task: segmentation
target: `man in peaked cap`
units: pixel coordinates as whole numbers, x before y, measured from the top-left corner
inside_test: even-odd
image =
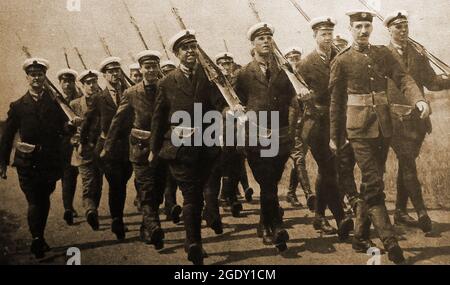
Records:
[[[314,209],[314,201],[315,195],[312,195],[310,184],[306,167],[306,163],[305,158],[308,150],[304,148],[300,137],[296,135],[296,143],[292,152],[291,157],[293,160],[293,166],[290,173],[289,185],[288,192],[286,198],[287,202],[291,204],[292,207],[302,207],[302,205],[299,201],[296,192],[297,187],[300,181],[301,186],[305,193],[306,199],[310,201],[309,206],[310,210],[313,211]],[[297,47],[290,47],[284,51],[284,55],[294,70],[297,64],[301,61],[302,53],[301,48]],[[298,121],[298,126],[300,126],[301,120]]]
[[[346,14],[350,17],[350,31],[353,37],[353,42],[352,46],[341,52],[332,63],[329,87],[331,91],[330,124],[330,147],[339,151],[349,141],[354,151],[357,164],[361,171],[362,181],[360,188],[360,198],[357,202],[353,248],[358,252],[365,252],[374,245],[370,240],[370,223],[372,222],[388,254],[388,258],[395,263],[404,263],[403,252],[399,245],[389,218],[385,203],[384,184],[383,177],[390,139],[393,131],[389,110],[389,105],[386,93],[389,77],[403,91],[401,95],[417,108],[422,120],[429,116],[430,109],[415,82],[398,62],[387,47],[370,45],[369,39],[373,29],[372,22],[374,13],[363,11],[353,11]]]
[[[285,57],[291,65],[291,66],[295,67],[298,62],[300,62],[302,55],[302,49],[298,47],[290,47],[284,51],[284,55]]]
[[[140,66],[139,63],[134,63],[129,66],[130,78],[135,84],[137,84],[143,80],[143,76],[140,70]]]
[[[69,135],[63,138],[63,147],[64,169],[62,180],[62,196],[64,209],[65,209],[63,218],[68,225],[73,225],[73,221],[74,217],[79,216],[73,207],[73,202],[76,188],[78,173],[78,169],[70,164],[73,150],[73,145],[69,142],[72,136]],[[57,72],[57,77],[62,90],[63,95],[67,105],[72,101],[80,97],[81,95],[77,88],[75,83],[78,73],[72,69],[66,68]]]
[[[393,133],[391,145],[398,159],[397,192],[396,210],[394,217],[395,224],[410,226],[418,226],[425,232],[430,232],[432,228],[432,222],[428,215],[422,195],[422,190],[420,182],[417,176],[416,161],[426,134],[431,132],[431,119],[421,120],[416,109],[401,95],[401,91],[395,85],[391,79],[388,83],[388,96],[392,105],[390,110],[393,123]],[[391,40],[388,47],[394,56],[415,81],[423,95],[425,86],[429,91],[438,91],[450,88],[450,79],[437,75],[431,66],[428,58],[415,48],[408,42],[409,30],[408,15],[407,11],[396,11],[387,16],[384,22],[391,35]],[[407,214],[407,203],[409,197],[418,215],[418,221]]]
[[[336,34],[333,40],[334,45],[340,50],[344,50],[348,45],[349,42],[348,41],[344,36],[340,34]]]
[[[206,254],[203,249],[201,234],[202,211],[204,200],[203,191],[206,186],[213,167],[220,154],[220,147],[194,146],[194,136],[203,136],[202,130],[209,125],[199,126],[193,124],[189,126],[171,123],[171,116],[178,111],[183,111],[189,114],[190,118],[194,118],[194,107],[194,103],[202,103],[202,112],[195,114],[195,116],[203,117],[204,113],[210,110],[223,110],[225,105],[223,98],[215,85],[209,81],[202,67],[198,62],[197,43],[194,30],[183,30],[172,37],[169,43],[170,48],[180,61],[179,67],[167,75],[160,81],[152,120],[151,152],[149,159],[154,160],[157,155],[168,162],[170,171],[181,191],[184,199],[183,206],[183,217],[186,234],[185,247],[189,261],[195,264],[202,264]],[[217,213],[205,212],[215,219],[207,218],[207,223],[218,235],[223,231],[217,204]],[[186,144],[180,147],[170,138],[174,136],[178,137],[182,135],[185,141],[190,140],[191,144]],[[205,190],[205,199],[217,200],[216,194]]]
[[[165,60],[160,63],[161,69],[162,72],[164,76],[168,75],[170,72],[176,69],[176,66],[174,62],[170,60]]]
[[[140,236],[143,242],[154,245],[155,249],[161,249],[163,246],[164,233],[161,227],[158,211],[163,198],[167,173],[167,165],[162,159],[156,158],[149,163],[148,158],[150,151],[150,142],[152,134],[151,123],[155,106],[157,87],[160,70],[159,66],[161,54],[157,51],[149,50],[141,51],[137,56],[137,60],[140,66],[140,70],[143,75],[143,81],[136,85],[126,90],[116,113],[111,123],[110,129],[106,138],[103,157],[109,157],[115,148],[115,143],[120,136],[123,129],[130,129],[125,125],[130,117],[134,118],[130,135],[130,154],[129,159],[133,166],[140,206],[143,218],[140,230]],[[175,204],[171,210],[173,220],[179,220],[179,216],[181,212],[181,207]]]
[[[81,177],[83,193],[82,198],[86,219],[88,223],[94,231],[99,230],[98,211],[97,211],[100,201],[103,183],[103,171],[101,170],[99,161],[94,153],[93,148],[83,150],[80,144],[80,135],[81,127],[79,127],[76,134],[72,136],[71,140],[74,150],[72,155],[71,164],[77,168]],[[78,79],[82,86],[84,96],[71,101],[70,106],[79,117],[84,118],[89,109],[93,106],[94,97],[99,96],[101,90],[98,84],[98,80],[100,73],[95,70],[85,70],[79,74]],[[90,135],[94,138],[98,138],[100,134],[100,119],[97,117],[95,122],[90,124]]]
[[[353,228],[353,222],[350,218],[345,216],[345,212],[341,203],[338,181],[338,175],[336,165],[336,157],[329,148],[329,125],[330,95],[328,88],[330,69],[330,64],[338,52],[332,45],[334,28],[336,24],[335,19],[326,16],[312,19],[310,23],[316,43],[316,48],[299,63],[296,68],[308,85],[314,91],[312,97],[309,102],[305,102],[301,129],[298,134],[303,144],[303,147],[309,147],[318,167],[318,171],[316,185],[316,197],[314,228],[325,234],[338,234],[340,240],[344,240],[348,238],[350,232]],[[330,209],[336,222],[337,230],[331,226],[325,216],[325,211],[327,207]],[[347,176],[354,184],[353,167]],[[339,180],[343,179],[346,175],[339,175]],[[353,195],[357,194],[356,189],[353,189]]]
[[[10,104],[5,127],[0,143],[0,177],[5,179],[15,136],[17,132],[20,139],[15,148],[14,160],[12,166],[16,167],[20,187],[26,198],[28,206],[27,219],[30,233],[32,237],[31,252],[38,258],[42,258],[50,248],[45,241],[44,234],[50,207],[50,195],[54,190],[57,182],[62,176],[63,169],[61,148],[62,144],[62,138],[65,134],[65,125],[67,118],[62,110],[52,97],[49,90],[45,88],[46,74],[49,65],[47,60],[40,58],[32,58],[25,60],[23,66],[29,86],[25,95]]]
[[[94,97],[92,105],[86,113],[85,118],[80,131],[80,143],[85,150],[89,150],[95,147],[95,152],[98,157],[104,148],[105,140],[108,134],[111,122],[120,104],[124,92],[126,88],[122,83],[122,74],[120,62],[120,58],[116,57],[108,57],[99,64],[99,69],[106,81],[106,87],[99,95]],[[115,147],[110,156],[100,159],[104,173],[109,185],[109,205],[112,221],[111,230],[116,236],[119,241],[125,239],[125,227],[123,219],[123,214],[126,196],[126,187],[132,173],[132,167],[129,158],[129,146],[128,139],[129,129],[123,128],[116,140]],[[95,137],[90,131],[98,120],[100,120],[100,137]],[[129,118],[129,123],[123,124],[131,129],[131,118]]]
[[[243,208],[241,203],[238,200],[238,195],[240,194],[238,186],[239,182],[240,182],[244,190],[245,199],[249,202],[252,200],[253,190],[249,185],[247,173],[245,165],[245,156],[237,151],[234,146],[230,147],[226,146],[223,149],[221,161],[222,161],[222,185],[221,200],[228,204],[231,208],[232,216],[238,217]],[[236,79],[237,73],[239,70],[234,60],[234,56],[229,52],[221,52],[215,56],[216,63],[220,68],[230,83],[234,85]]]
[[[274,27],[267,23],[257,23],[248,30],[247,37],[251,42],[254,53],[253,61],[242,68],[237,77],[236,84],[236,92],[247,109],[259,113],[259,111],[277,111],[279,115],[279,126],[272,126],[272,121],[268,122],[267,127],[276,129],[279,134],[279,152],[273,157],[261,157],[261,146],[246,147],[247,159],[254,176],[261,189],[261,203],[260,222],[258,229],[258,235],[263,238],[263,243],[272,244],[281,252],[287,249],[286,243],[289,239],[289,234],[284,228],[278,198],[278,184],[280,180],[287,160],[293,145],[293,141],[298,112],[298,104],[295,91],[285,72],[279,67],[275,59],[273,48],[273,39]]]

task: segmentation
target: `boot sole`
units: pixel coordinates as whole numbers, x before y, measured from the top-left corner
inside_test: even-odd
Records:
[[[204,257],[202,249],[199,245],[193,245],[189,247],[188,252],[188,260],[192,262],[195,265],[203,265],[203,261]]]

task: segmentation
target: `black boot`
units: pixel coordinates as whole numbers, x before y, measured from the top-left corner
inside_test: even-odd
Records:
[[[292,207],[297,208],[302,207],[302,205],[299,201],[295,192],[289,192],[286,197],[286,201],[291,204]]]
[[[346,216],[344,219],[338,222],[337,221],[338,227],[338,231],[337,229],[338,236],[340,241],[343,241],[347,240],[351,231],[354,230],[354,223],[351,217],[350,216]]]
[[[254,191],[251,187],[249,187],[244,190],[244,196],[246,201],[250,203],[251,201],[252,203]]]
[[[44,257],[45,257],[45,252],[44,248],[45,248],[44,242],[45,242],[43,238],[38,238],[33,238],[33,240],[29,251],[35,255],[35,258],[40,259]]]
[[[66,221],[67,225],[73,225],[74,221],[74,214],[72,210],[68,209],[66,210],[65,211],[63,217],[64,220]]]
[[[371,247],[375,247],[375,245],[370,239],[370,229],[371,223],[368,214],[368,207],[364,200],[357,199],[354,203],[354,210],[356,218],[355,219],[354,236],[352,244],[352,247],[356,252],[367,253],[367,250]]]
[[[425,215],[419,216],[418,223],[419,228],[421,228],[421,229],[424,233],[428,233],[432,231],[432,222],[430,218],[426,213]]]
[[[94,231],[95,231],[99,230],[99,226],[98,215],[96,211],[91,210],[87,212],[86,217],[87,222],[91,227]]]
[[[201,245],[197,243],[196,243],[189,245],[187,251],[188,256],[188,260],[192,262],[194,266],[195,265],[201,265],[205,264],[203,262],[205,255],[204,256],[204,251]]]
[[[418,221],[416,220],[408,214],[406,210],[398,210],[398,208],[395,212],[394,217],[394,224],[397,225],[402,225],[411,227],[415,227],[418,226]]]
[[[332,235],[337,234],[337,230],[329,224],[328,220],[325,217],[321,216],[316,216],[316,217],[313,223],[313,226],[315,230],[321,232],[326,235]]]
[[[116,236],[119,241],[123,241],[125,238],[125,226],[122,218],[115,218],[112,220],[111,229],[111,230]]]
[[[143,221],[140,230],[140,234],[141,240],[148,244],[152,244],[158,250],[164,248],[164,233],[161,227],[158,212],[158,207],[155,206],[153,207],[149,205],[142,205]]]

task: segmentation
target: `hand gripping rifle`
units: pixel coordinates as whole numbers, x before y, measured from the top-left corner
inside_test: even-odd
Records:
[[[430,52],[421,44],[415,40],[410,37],[407,38],[409,42],[419,53],[424,55],[440,70],[447,76],[450,76],[450,66],[436,56]],[[376,9],[365,0],[359,0],[363,5],[374,12],[379,20],[384,21],[384,17],[380,14],[378,10]]]
[[[272,39],[275,59],[278,65],[286,74],[294,88],[297,94],[302,94],[303,89],[306,88],[312,93],[313,92],[309,87],[306,82],[303,78],[300,73],[298,73],[295,69],[291,67],[289,63],[281,51],[278,47],[274,39]],[[258,22],[262,21],[260,16],[253,1],[249,0],[249,5]],[[301,98],[303,102],[312,101],[305,98]]]
[[[231,109],[235,109],[236,105],[242,105],[232,86],[220,69],[214,62],[199,45],[198,47],[198,60],[200,64],[205,72],[209,80],[215,84],[218,88],[227,103]],[[186,26],[183,21],[177,9],[172,5],[172,11],[174,15],[178,22],[181,29],[186,29]]]

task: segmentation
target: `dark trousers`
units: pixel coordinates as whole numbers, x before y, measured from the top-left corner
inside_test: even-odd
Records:
[[[290,156],[293,161],[293,168],[291,169],[290,176],[289,190],[288,195],[296,195],[296,190],[299,182],[305,194],[311,194],[310,179],[309,181],[308,173],[306,167],[306,157],[308,150],[308,146],[304,144],[302,137],[298,134],[295,139],[295,144]]]
[[[109,202],[110,214],[112,219],[118,218],[119,219],[123,219],[123,214],[126,197],[126,193],[127,183],[130,178],[132,174],[132,168],[131,163],[127,160],[109,160],[103,162],[103,167],[104,173],[109,185]]]
[[[223,196],[230,204],[238,200],[236,190],[240,181],[244,189],[248,188],[248,178],[246,173],[245,164],[245,159],[244,155],[238,152],[235,147],[231,146],[225,146],[221,155],[221,168],[216,167],[217,174],[213,176],[220,178],[219,179],[219,184],[221,176],[223,179],[223,185],[222,189],[223,193]]]
[[[47,170],[39,170],[35,168],[31,168],[18,167],[17,170],[20,187],[26,198],[28,205],[27,218],[30,232],[33,238],[44,238],[44,234],[50,207],[50,196],[53,192],[55,190],[56,182],[58,178]]]
[[[353,207],[358,197],[357,187],[355,181],[354,170],[356,163],[354,152],[350,144],[348,144],[342,149],[341,149],[336,158],[337,165],[338,183],[340,194],[342,202],[346,195],[348,200]]]
[[[212,164],[212,169],[203,189],[203,193],[205,202],[205,219],[208,225],[210,225],[214,222],[221,220],[220,212],[219,207],[219,195],[221,187],[222,175],[222,162],[220,158],[215,160],[213,166]],[[234,197],[236,194],[234,191]]]
[[[302,134],[302,138],[304,143],[309,146],[312,155],[318,166],[318,173],[315,185],[316,189],[316,207],[315,211],[317,216],[324,216],[327,206],[328,206],[338,225],[344,217],[344,212],[339,191],[336,164],[336,157],[332,152],[329,146],[330,137],[329,136],[329,115],[323,115],[316,118],[308,117],[304,118]]]
[[[361,207],[367,209],[367,215],[359,215],[357,212],[357,217],[355,223],[355,237],[363,236],[363,233],[358,233],[357,229],[364,229],[368,222],[372,223],[380,238],[386,248],[397,242],[393,228],[389,218],[385,204],[384,184],[383,177],[385,170],[385,165],[389,148],[390,139],[382,137],[372,139],[352,139],[350,140],[355,156],[357,164],[361,171],[362,181],[360,189]]]
[[[419,214],[426,214],[426,209],[422,194],[422,188],[417,175],[416,160],[419,154],[423,142],[424,136],[415,139],[394,135],[390,144],[396,155],[398,160],[397,191],[396,210],[402,211],[406,212],[408,199],[410,198],[415,210]]]
[[[61,180],[62,186],[62,193],[63,205],[65,210],[73,210],[73,203],[76,189],[77,179],[79,172],[78,173],[78,168],[70,165],[70,164],[65,165],[65,166],[63,170],[63,176]]]
[[[272,228],[281,225],[281,219],[279,211],[278,188],[278,184],[283,173],[285,164],[289,158],[289,154],[280,155],[273,157],[261,157],[259,151],[247,151],[247,159],[255,179],[260,186],[260,208],[261,206],[260,218],[262,223],[265,227]]]
[[[173,177],[169,170],[168,172],[167,170],[166,179],[166,183],[164,193],[164,210],[167,216],[168,215],[169,215],[172,208],[176,205],[177,205],[176,192],[178,185],[177,187],[176,181]]]
[[[100,201],[102,192],[103,180],[103,172],[100,168],[97,162],[93,161],[82,165],[81,164],[78,168],[82,180],[83,194],[83,205],[86,214],[91,211],[97,211]]]
[[[183,146],[178,151],[177,158],[173,160],[168,161],[170,171],[182,193],[183,197],[183,218],[186,235],[186,241],[185,245],[189,246],[190,244],[197,243],[201,244],[201,216],[204,203],[204,198],[203,194],[205,185],[207,183],[213,167],[220,154],[220,150],[214,147],[189,147]]]

